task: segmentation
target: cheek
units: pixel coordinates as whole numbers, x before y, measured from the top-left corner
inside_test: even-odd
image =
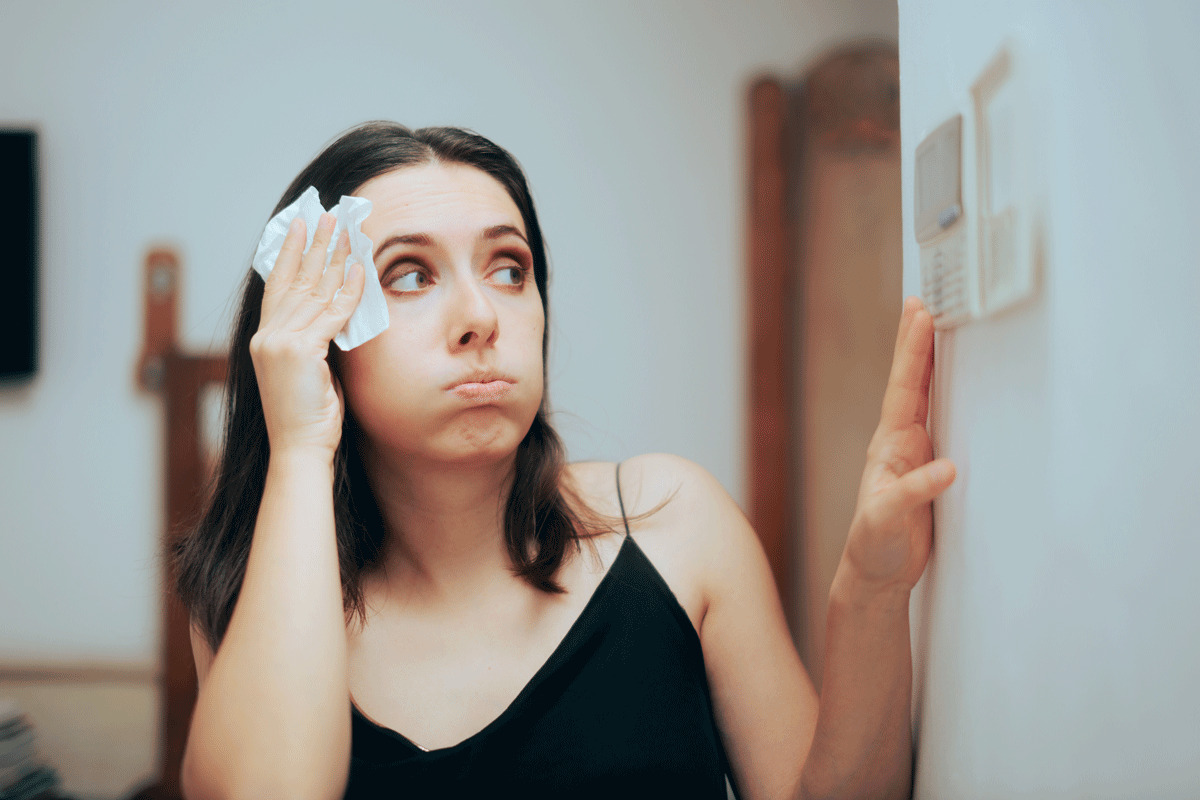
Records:
[[[361,418],[371,416],[408,405],[419,405],[418,391],[427,381],[429,369],[428,359],[421,356],[425,351],[405,337],[389,336],[390,330],[345,354],[342,362],[343,388],[350,410]]]
[[[526,321],[522,329],[522,349],[527,355],[526,362],[529,368],[530,373],[536,372],[540,381],[544,370],[543,340],[544,336],[544,320],[540,315],[536,318],[531,318]]]
[[[546,366],[544,362],[543,345],[545,328],[544,315],[539,309],[539,313],[529,326],[529,348],[535,355],[537,391],[539,402],[544,390],[544,377]]]
[[[537,341],[540,355],[542,341],[544,336],[545,324],[545,314],[539,302],[535,311],[531,312],[528,319],[527,326],[530,338]]]

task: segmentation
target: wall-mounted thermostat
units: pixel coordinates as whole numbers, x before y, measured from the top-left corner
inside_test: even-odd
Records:
[[[957,115],[941,125],[918,146],[915,153],[914,198],[915,235],[920,246],[921,286],[923,300],[938,329],[952,327],[979,315],[979,294],[975,273],[968,266],[966,219],[962,194],[962,116]]]

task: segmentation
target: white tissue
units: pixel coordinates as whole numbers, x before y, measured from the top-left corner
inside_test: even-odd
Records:
[[[361,263],[365,271],[365,284],[360,302],[344,327],[332,340],[345,352],[373,338],[389,326],[388,308],[373,259],[373,242],[360,231],[362,223],[372,210],[372,203],[364,198],[342,196],[338,204],[327,211],[336,217],[337,223],[326,254],[324,267],[328,267],[342,231],[348,231],[351,250],[346,262],[346,267],[355,262]],[[251,265],[265,281],[274,266],[291,223],[296,216],[304,218],[307,235],[305,254],[312,245],[321,214],[327,210],[321,206],[318,189],[310,186],[295,202],[281,211],[268,222],[258,245]]]

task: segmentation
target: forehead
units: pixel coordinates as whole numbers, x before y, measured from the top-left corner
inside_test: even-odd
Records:
[[[381,236],[427,233],[435,237],[475,237],[479,231],[500,224],[511,225],[526,234],[524,222],[515,203],[501,184],[482,170],[466,165],[431,163],[397,169],[373,178],[353,193],[372,202],[372,213],[363,221],[362,232],[378,244]]]

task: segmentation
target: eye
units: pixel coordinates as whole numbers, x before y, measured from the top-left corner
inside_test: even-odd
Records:
[[[405,292],[418,291],[429,286],[429,277],[420,269],[414,269],[407,272],[388,279],[387,287],[398,292]]]
[[[514,265],[498,269],[493,275],[497,276],[498,282],[504,285],[511,286],[521,286],[525,283],[528,270],[523,267]]]

